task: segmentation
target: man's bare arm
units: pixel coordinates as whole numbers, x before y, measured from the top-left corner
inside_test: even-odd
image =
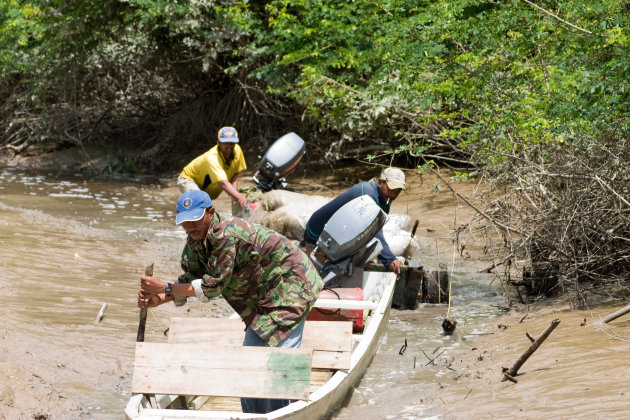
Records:
[[[237,201],[242,208],[247,202],[247,198],[242,194],[238,190],[238,175],[234,175],[231,181],[223,180],[219,181],[220,184],[224,191],[229,195],[236,201]]]

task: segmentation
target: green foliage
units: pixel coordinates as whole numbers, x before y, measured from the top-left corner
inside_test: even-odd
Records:
[[[432,186],[432,192],[436,194],[440,192],[443,188],[441,184],[438,182],[434,182],[434,183]]]
[[[0,4],[0,94],[5,105],[0,112],[0,118],[9,129],[0,140],[0,148],[6,142],[34,142],[41,139],[64,146],[77,144],[97,138],[107,142],[114,138],[143,136],[161,140],[175,132],[186,142],[208,132],[206,124],[213,128],[218,123],[209,118],[194,118],[206,108],[203,98],[196,107],[187,104],[206,94],[208,102],[217,102],[212,96],[228,96],[231,87],[229,69],[236,69],[240,60],[238,50],[249,43],[248,25],[252,24],[248,5],[231,1],[208,2],[202,1],[132,0],[91,1],[79,0],[11,0]],[[219,118],[234,110],[213,112]],[[190,108],[180,111],[182,101]],[[184,118],[175,117],[181,111]],[[185,127],[170,127],[180,124]]]
[[[436,163],[432,160],[429,160],[424,163],[420,165],[418,165],[417,170],[417,172],[421,175],[425,173],[429,172],[437,167]]]
[[[132,158],[121,151],[115,150],[111,155],[103,167],[99,169],[98,176],[110,176],[119,173],[130,175],[138,175],[142,172],[137,167]]]
[[[569,269],[597,279],[593,273],[607,277],[609,260],[627,277],[626,252],[592,265],[591,257],[601,251],[619,252],[628,241],[623,231],[614,239],[611,235],[628,221],[608,217],[615,207],[625,216],[627,140],[630,129],[630,8],[625,0],[275,0],[4,0],[0,5],[0,117],[4,129],[0,136],[0,150],[27,150],[30,143],[81,146],[91,140],[116,138],[141,144],[161,172],[174,151],[205,142],[219,125],[236,125],[249,139],[261,132],[269,134],[270,121],[283,130],[296,127],[314,141],[309,145],[333,159],[344,156],[343,149],[370,150],[367,161],[390,164],[403,154],[421,174],[449,163],[476,166],[455,172],[452,182],[482,177],[508,196],[488,204],[484,216],[502,222],[493,227],[557,245],[576,248],[552,253],[562,259],[573,254]],[[138,164],[121,154],[105,170],[137,172]],[[510,246],[508,262],[522,245]],[[433,190],[439,192],[444,186],[435,182]],[[523,229],[511,227],[520,218]],[[567,242],[567,232],[575,236]]]
[[[268,2],[270,32],[259,34],[269,46],[260,54],[273,60],[255,70],[254,74],[266,80],[276,92],[290,96],[305,106],[310,117],[318,119],[323,127],[333,128],[350,137],[364,135],[377,127],[386,127],[406,115],[411,116],[411,123],[426,128],[434,121],[442,121],[441,137],[445,139],[457,139],[461,148],[477,154],[477,158],[491,164],[529,144],[572,141],[581,136],[596,139],[600,130],[620,125],[626,129],[630,60],[628,52],[630,31],[626,2],[554,1],[537,2],[538,8],[520,0],[478,2],[473,0],[399,1],[374,2],[368,1],[280,0]]]
[[[30,3],[25,3],[14,0],[7,0],[0,3],[0,80],[14,75],[18,75],[27,68],[32,52],[37,50],[41,35],[41,27],[39,19],[43,11]]]
[[[209,69],[212,65],[209,61],[217,59],[221,54],[232,55],[242,37],[248,35],[239,28],[246,27],[247,19],[232,22],[234,10],[224,9],[213,3],[201,2],[175,2],[163,0],[114,0],[105,2],[77,0],[22,1],[12,0],[0,7],[5,24],[0,28],[0,58],[5,64],[4,69],[35,73],[41,78],[40,83],[72,80],[74,84],[83,82],[86,76],[96,74],[106,68],[127,66],[150,71],[168,65],[177,65],[194,60],[195,65]],[[20,52],[27,55],[24,60],[19,60]]]
[[[627,133],[630,84],[630,15],[625,1],[545,0],[533,3],[520,0],[353,0],[342,2],[330,0],[211,1],[131,0],[92,1],[78,0],[7,0],[0,5],[0,83],[5,89],[19,79],[19,88],[4,94],[8,102],[41,114],[60,112],[69,107],[82,116],[91,113],[90,121],[110,114],[113,127],[117,118],[139,118],[148,102],[162,107],[212,92],[219,96],[231,86],[241,90],[239,102],[248,101],[259,115],[270,101],[297,102],[304,123],[315,122],[323,133],[338,133],[339,145],[362,139],[378,139],[384,151],[370,156],[369,160],[390,159],[394,155],[420,156],[440,150],[460,156],[472,155],[478,164],[499,165],[510,155],[526,152],[529,146],[544,144],[552,151],[557,145],[583,138],[595,143],[601,140],[601,133],[616,130]],[[52,116],[39,126],[53,127]],[[2,116],[6,123],[16,115]]]
[[[453,176],[451,177],[451,181],[456,182],[461,182],[469,180],[474,180],[477,175],[478,175],[478,171],[466,172],[457,171],[453,171]]]

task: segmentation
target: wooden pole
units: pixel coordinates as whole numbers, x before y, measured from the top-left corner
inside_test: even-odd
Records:
[[[519,358],[509,370],[504,371],[502,381],[509,380],[513,382],[517,382],[514,378],[517,374],[518,370],[546,339],[557,326],[560,322],[559,318],[552,321],[549,327],[544,331],[542,335],[535,340],[530,346]]]
[[[415,235],[419,222],[420,221],[416,219],[413,226],[410,237],[413,238]]]
[[[630,305],[627,306],[609,315],[603,319],[603,323],[607,323],[629,312],[630,312]]]
[[[144,342],[144,336],[146,323],[146,319],[148,314],[148,308],[146,307],[141,309],[137,335],[137,342]],[[146,394],[146,398],[147,397],[152,408],[159,408],[154,394]],[[154,264],[152,263],[145,267],[145,276],[152,276]]]
[[[141,309],[139,322],[137,334],[137,342],[144,342],[144,336],[147,316],[148,312],[148,308],[146,307]],[[145,276],[153,276],[153,268],[154,264],[152,263],[145,267]]]

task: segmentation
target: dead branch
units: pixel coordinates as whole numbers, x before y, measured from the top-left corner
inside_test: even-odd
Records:
[[[522,267],[522,279],[511,284],[524,286],[528,297],[543,295],[551,296],[564,290],[575,289],[588,284],[589,288],[614,286],[630,290],[630,273],[627,269],[630,259],[630,187],[630,172],[623,164],[630,160],[630,145],[624,142],[596,143],[585,139],[584,144],[564,144],[552,153],[544,148],[523,144],[522,149],[516,148],[512,155],[505,154],[505,161],[494,170],[502,175],[500,179],[490,173],[481,174],[490,181],[490,189],[484,194],[479,195],[475,205],[484,219],[479,224],[486,223],[487,237],[495,228],[504,243],[491,249],[494,261],[530,264]],[[501,226],[510,226],[510,231],[501,230]],[[508,234],[515,231],[521,232],[520,236]],[[494,269],[499,263],[495,263],[488,270]]]
[[[517,229],[505,225],[494,219],[483,211],[478,208],[454,189],[449,182],[444,179],[439,172],[431,168],[432,173],[434,173],[453,193],[455,195],[463,201],[480,215],[486,219],[502,229],[516,233],[524,234]]]
[[[516,382],[514,378],[517,374],[519,369],[527,360],[539,347],[548,337],[551,333],[557,326],[561,321],[558,319],[554,319],[551,323],[549,327],[543,332],[541,336],[536,339],[530,346],[519,358],[510,369],[504,370],[503,375],[502,381],[509,380]]]
[[[603,323],[607,323],[624,315],[630,312],[630,305],[627,306],[605,317],[602,321]]]

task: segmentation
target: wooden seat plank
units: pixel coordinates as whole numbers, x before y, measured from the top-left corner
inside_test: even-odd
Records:
[[[244,337],[244,324],[240,319],[218,318],[178,317],[171,317],[168,338],[168,342],[186,342],[190,343],[199,342],[211,342],[215,340],[221,340],[221,345],[242,345]],[[306,321],[301,344],[302,348],[307,348],[315,350],[338,351],[350,351],[352,332],[352,321],[339,321],[334,323],[329,321]]]
[[[309,394],[312,355],[311,351],[303,349],[260,347],[225,347],[205,344],[177,343],[157,343],[137,342],[131,389],[132,393],[179,395],[196,395],[238,397],[284,399],[307,399]]]
[[[313,350],[313,368],[341,369],[349,369],[351,364],[352,332],[352,321],[340,321],[336,322],[324,321],[306,321],[301,345],[301,349]],[[244,338],[244,323],[239,319],[215,318],[173,317],[170,322],[168,343],[220,343],[227,346],[241,346]]]
[[[243,322],[239,319],[219,318],[171,317],[168,335],[168,343],[219,343],[226,346],[241,346],[243,342],[245,334]]]

